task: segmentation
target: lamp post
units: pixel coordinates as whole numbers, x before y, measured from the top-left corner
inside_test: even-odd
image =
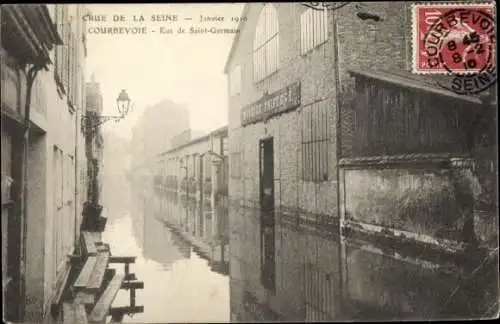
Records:
[[[131,106],[131,100],[124,88],[119,94],[116,100],[117,109],[119,114],[112,116],[104,116],[98,115],[94,112],[90,111],[86,114],[81,116],[82,120],[82,129],[84,130],[86,142],[86,149],[89,172],[87,176],[89,181],[87,192],[87,200],[84,205],[83,210],[83,218],[81,228],[87,230],[93,230],[104,231],[105,221],[101,216],[102,208],[99,204],[98,163],[97,159],[93,153],[93,141],[95,133],[99,126],[108,121],[113,120],[117,123],[124,118],[129,113]]]
[[[88,130],[91,130],[110,120],[115,120],[113,121],[118,122],[123,119],[129,112],[132,106],[132,103],[125,89],[123,89],[116,100],[117,104],[117,108],[120,115],[108,116],[102,116],[93,114],[91,115],[82,115],[82,125],[86,126]]]

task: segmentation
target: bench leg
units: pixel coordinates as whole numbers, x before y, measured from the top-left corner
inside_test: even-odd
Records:
[[[129,263],[125,263],[125,274],[126,278],[128,275],[130,270],[129,269]]]
[[[132,288],[130,290],[130,299],[131,305],[129,306],[134,307],[135,307],[135,301],[136,297],[135,294],[135,290],[136,289]]]

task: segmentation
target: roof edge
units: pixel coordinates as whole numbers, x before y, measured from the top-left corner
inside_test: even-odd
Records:
[[[238,32],[235,35],[225,64],[223,72],[227,75],[228,71],[229,64],[233,56],[236,49],[236,46],[239,41],[241,30],[246,22],[240,19],[239,23],[237,27]],[[246,3],[240,15],[241,17],[245,17],[248,12],[249,8],[249,4],[247,3]]]
[[[415,90],[418,90],[438,95],[444,96],[458,100],[464,100],[476,104],[481,104],[484,102],[478,98],[473,96],[463,95],[458,94],[443,87],[441,88],[436,87],[428,82],[422,79],[422,84],[420,84],[414,80],[403,75],[393,75],[401,80],[396,80],[390,76],[382,75],[383,71],[379,71],[361,70],[353,68],[349,68],[348,71],[349,74],[356,75],[368,78],[375,79],[380,81],[397,85],[401,87],[411,88]]]

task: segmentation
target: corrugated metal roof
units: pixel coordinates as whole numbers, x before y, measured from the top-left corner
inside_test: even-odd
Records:
[[[479,104],[483,103],[481,99],[477,97],[468,95],[461,95],[445,88],[445,85],[450,84],[454,76],[448,75],[422,75],[404,71],[396,71],[398,72],[382,70],[371,71],[367,70],[360,70],[352,68],[348,71],[354,75],[369,78],[396,85],[417,90],[431,93],[455,99],[468,101],[472,103]]]

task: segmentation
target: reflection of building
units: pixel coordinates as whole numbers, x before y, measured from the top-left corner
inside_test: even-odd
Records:
[[[157,104],[146,108],[142,115],[132,129],[132,138],[129,145],[131,157],[131,163],[129,173],[132,186],[136,188],[147,187],[152,181],[151,172],[152,174],[152,167],[150,163],[155,155],[166,150],[170,147],[170,141],[172,137],[189,127],[189,110],[185,106],[176,104],[168,100],[165,100]],[[136,215],[131,216],[136,218]]]
[[[349,4],[334,11],[316,11],[300,4],[247,4],[242,15],[248,20],[241,22],[226,65],[229,83],[229,171],[231,278],[232,320],[276,320],[304,321],[351,319],[391,319],[459,317],[478,317],[490,308],[498,285],[488,286],[482,278],[499,281],[473,258],[476,253],[483,256],[497,247],[497,233],[486,228],[487,221],[498,222],[498,212],[479,213],[471,208],[494,210],[492,199],[481,208],[471,183],[492,175],[496,167],[473,174],[470,165],[480,160],[452,160],[477,154],[476,139],[486,135],[490,152],[496,147],[496,141],[486,129],[493,130],[494,110],[479,99],[457,95],[438,86],[432,77],[408,74],[411,43],[410,6],[405,2]],[[482,283],[471,289],[460,274],[478,267],[484,270],[472,277]],[[469,127],[479,111],[492,112],[476,130]],[[441,244],[435,242],[443,240],[455,247],[451,252]],[[482,181],[483,191],[491,192],[494,186]],[[465,259],[460,260],[463,245],[468,246]],[[488,161],[493,165],[494,159],[491,153]],[[445,306],[442,301],[451,296]]]
[[[203,136],[190,140],[186,131],[175,138],[178,139],[177,146],[156,156],[154,163],[154,185],[160,216],[171,226],[175,227],[202,255],[206,255],[212,262],[218,262],[217,268],[226,269],[228,236],[227,189],[227,127],[223,127]]]
[[[101,180],[106,184],[101,195],[104,207],[114,210],[108,215],[108,218],[115,217],[120,217],[131,213],[132,204],[131,197],[131,185],[129,181],[128,174],[130,167],[130,162],[131,156],[129,150],[129,140],[116,135],[112,132],[107,132],[103,134],[105,147],[103,154],[103,167],[101,171]],[[120,191],[115,189],[120,187]]]
[[[162,222],[162,221],[156,218],[156,212],[152,205],[151,200],[148,200],[143,206],[144,223],[143,248],[143,255],[146,259],[150,259],[168,266],[174,262],[183,258],[176,246],[172,242],[172,235],[169,229]]]
[[[191,254],[191,244],[186,240],[177,232],[175,231],[171,231],[171,241],[176,247],[183,257],[187,259],[190,258]]]
[[[1,15],[1,113],[2,133],[1,137],[2,209],[2,294],[4,317],[6,321],[40,322],[47,313],[56,289],[60,286],[68,265],[67,255],[72,253],[77,235],[80,219],[83,175],[79,173],[84,157],[83,137],[80,128],[80,113],[85,110],[85,99],[82,93],[85,64],[85,30],[83,21],[84,5],[31,5],[1,5]],[[27,142],[22,141],[26,131],[28,135]]]

